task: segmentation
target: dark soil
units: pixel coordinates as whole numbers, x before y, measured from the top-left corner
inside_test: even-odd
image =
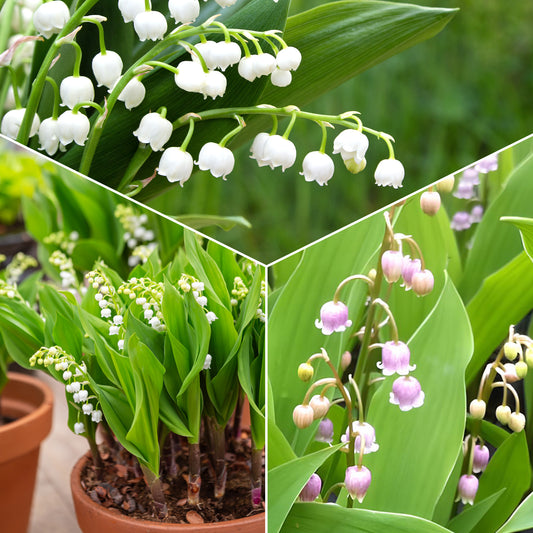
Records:
[[[141,519],[173,523],[187,523],[220,522],[253,515],[264,512],[264,508],[252,509],[250,491],[250,438],[243,432],[241,440],[233,442],[231,447],[232,453],[227,453],[228,472],[225,496],[220,501],[213,497],[214,475],[212,466],[207,455],[202,453],[202,473],[201,502],[199,506],[192,506],[187,504],[188,450],[185,440],[175,454],[177,474],[172,476],[163,473],[161,477],[169,515],[163,521],[158,518],[152,504],[152,499],[137,462],[129,453],[123,450],[112,460],[108,448],[100,447],[104,466],[99,473],[91,460],[83,470],[81,484],[90,498],[108,508],[114,508],[126,515]]]

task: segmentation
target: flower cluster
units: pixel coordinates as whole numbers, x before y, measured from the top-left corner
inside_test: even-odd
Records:
[[[218,318],[214,312],[207,309],[208,300],[206,296],[204,295],[205,287],[204,283],[190,275],[183,273],[178,283],[178,287],[182,292],[187,293],[191,291],[196,301],[203,309],[210,324],[218,319]]]
[[[62,286],[64,288],[71,288],[77,285],[77,278],[72,259],[59,250],[55,250],[49,258],[50,264],[58,268]]]
[[[5,280],[8,285],[16,285],[20,280],[25,271],[31,268],[34,268],[38,266],[37,260],[33,257],[20,252],[19,251],[11,260],[5,269]],[[5,256],[3,256],[3,260],[5,260]]]
[[[68,234],[61,230],[57,232],[51,233],[43,238],[43,243],[49,245],[53,245],[57,247],[68,255],[72,255],[73,252],[79,238],[79,232],[73,231]]]
[[[157,246],[154,232],[147,227],[148,217],[145,213],[139,214],[132,205],[118,204],[115,210],[115,215],[119,221],[124,230],[124,239],[127,247],[131,252],[128,258],[128,266],[133,267],[140,263],[145,263]]]

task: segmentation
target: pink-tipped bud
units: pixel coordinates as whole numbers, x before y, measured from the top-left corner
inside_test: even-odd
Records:
[[[505,405],[501,405],[499,406],[498,406],[495,413],[498,420],[502,425],[507,425],[509,422],[511,415],[511,410],[509,406]]]
[[[469,504],[473,505],[475,497],[476,496],[479,484],[479,481],[477,477],[473,475],[461,475],[458,486],[458,495],[461,500],[463,504]]]
[[[314,472],[300,493],[299,497],[301,501],[310,502],[315,501],[320,494],[322,483],[321,478]]]
[[[382,371],[384,376],[389,376],[395,373],[402,375],[406,375],[411,371],[415,370],[416,365],[410,366],[410,352],[408,346],[402,342],[387,341],[382,348],[382,361],[377,363],[377,367]]]
[[[481,446],[479,445],[475,445],[473,453],[473,472],[476,473],[483,472],[487,465],[490,458],[490,454],[489,450],[485,445]]]
[[[504,355],[509,361],[513,361],[522,354],[522,349],[520,344],[516,342],[506,342],[504,345]]]
[[[352,321],[348,319],[348,308],[344,303],[340,302],[329,301],[322,306],[320,312],[320,320],[315,320],[315,326],[320,329],[324,335],[330,335],[334,332],[342,332],[352,325]]]
[[[515,370],[517,375],[519,379],[523,379],[527,374],[528,370],[528,366],[526,362],[524,361],[520,361],[515,364]]]
[[[319,424],[317,432],[315,436],[315,440],[321,442],[331,443],[333,441],[334,429],[333,423],[329,418],[324,418]]]
[[[509,419],[508,426],[511,430],[515,432],[519,432],[523,430],[525,426],[526,420],[524,415],[520,412],[512,412]]]
[[[293,420],[296,426],[301,429],[308,428],[306,427],[310,426],[314,419],[314,412],[313,408],[309,405],[299,405],[294,408],[293,413]]]
[[[433,275],[429,269],[425,269],[418,272],[414,273],[412,277],[411,284],[413,291],[419,296],[423,296],[430,293],[433,289],[434,285],[434,279]]]
[[[519,380],[520,379],[517,373],[516,366],[515,364],[511,363],[506,363],[502,366],[504,366],[504,372],[505,378],[508,383],[513,383]]]
[[[471,401],[469,408],[469,412],[474,419],[482,420],[485,416],[486,410],[486,404],[484,400],[475,399]]]
[[[298,378],[305,382],[309,381],[313,376],[314,372],[314,370],[311,364],[307,363],[303,363],[299,365],[298,372]]]
[[[400,251],[388,250],[383,253],[381,260],[381,263],[383,271],[383,274],[388,283],[393,283],[397,281],[400,277],[402,273],[403,257]]]
[[[414,274],[421,271],[421,263],[420,259],[412,259],[408,256],[405,256],[403,261],[402,270],[402,277],[404,281],[404,286],[407,290],[411,289],[412,282],[412,278]]]
[[[453,189],[454,187],[455,179],[453,175],[450,175],[438,181],[436,185],[437,191],[444,193],[450,193]]]
[[[398,405],[401,411],[408,411],[413,408],[417,408],[423,405],[425,397],[425,393],[421,390],[421,386],[417,379],[411,376],[399,377],[394,381],[390,395],[390,404]]]
[[[346,488],[352,499],[357,499],[361,504],[371,483],[371,473],[369,469],[364,466],[351,466],[346,469],[345,479],[344,483]]]
[[[344,371],[349,367],[352,361],[352,356],[350,352],[346,351],[342,354],[341,359],[341,369]]]
[[[439,210],[441,205],[441,199],[439,193],[435,191],[425,191],[420,198],[420,204],[422,211],[426,214],[430,216],[434,216]]]
[[[309,403],[314,412],[314,418],[316,419],[321,418],[326,415],[329,409],[330,405],[329,399],[327,397],[319,395],[314,395],[311,399]]]

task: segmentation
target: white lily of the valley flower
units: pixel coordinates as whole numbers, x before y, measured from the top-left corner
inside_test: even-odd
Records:
[[[209,170],[214,177],[222,177],[225,181],[227,173],[228,175],[233,169],[235,161],[233,154],[228,148],[223,147],[216,143],[212,142],[209,142],[204,145],[200,151],[197,164],[201,170]]]
[[[279,135],[271,135],[266,140],[263,148],[261,160],[264,163],[269,165],[272,169],[281,166],[283,171],[293,165],[296,159],[296,149],[294,144],[288,139],[286,139]]]
[[[63,1],[51,1],[43,4],[38,7],[33,14],[33,23],[37,32],[47,38],[54,34],[60,33],[63,28],[70,18],[70,14],[68,6]]]
[[[201,93],[203,90],[205,78],[205,74],[201,65],[201,64],[194,61],[181,61],[177,67],[179,72],[175,76],[175,82],[178,87],[188,92],[194,92]]]
[[[177,24],[189,24],[195,21],[200,12],[199,0],[169,0],[168,4],[171,17],[174,18]]]
[[[252,57],[253,57],[253,68],[254,74],[258,77],[269,75],[273,73],[277,69],[276,60],[274,56],[268,53],[263,53]]]
[[[26,109],[23,108],[8,111],[3,118],[0,127],[0,132],[4,135],[13,139],[16,139],[19,133]],[[40,124],[40,120],[37,114],[35,114],[32,123],[30,131],[30,137],[34,136],[38,132]]]
[[[395,159],[390,158],[385,160],[380,161],[375,171],[375,181],[378,186],[391,186],[396,189],[402,186],[402,182],[405,174],[404,168],[401,162]]]
[[[204,81],[203,86],[201,91],[205,99],[208,95],[214,99],[219,96],[223,96],[226,90],[227,82],[225,75],[218,71],[212,70],[204,74]]]
[[[203,370],[207,370],[210,369],[212,360],[212,356],[209,354],[207,354],[205,359],[204,361]]]
[[[75,434],[83,434],[85,431],[85,426],[83,422],[78,422],[74,424],[74,430]]]
[[[172,123],[158,113],[152,112],[144,116],[141,120],[139,127],[133,134],[138,138],[139,142],[149,144],[153,151],[157,151],[162,150],[163,147],[170,138],[173,130]]]
[[[333,175],[334,171],[334,163],[330,156],[319,151],[313,151],[306,155],[303,161],[303,172],[299,173],[304,176],[306,181],[316,181],[321,186],[325,185]]]
[[[122,74],[123,63],[119,54],[112,51],[106,51],[106,54],[99,53],[92,59],[92,66],[93,72],[99,86],[105,86],[110,88],[115,84]]]
[[[83,114],[81,112],[75,113],[70,110],[67,110],[59,116],[57,126],[57,134],[60,142],[64,147],[74,141],[78,145],[83,146],[87,139],[90,128],[90,123],[88,118]]]
[[[198,51],[202,56],[208,68],[211,69],[220,68],[223,72],[229,66],[238,63],[241,58],[241,48],[237,43],[221,41],[221,42],[207,41],[203,43],[199,43],[196,47]],[[193,51],[193,60],[197,60],[196,56]]]
[[[163,153],[157,171],[160,175],[165,176],[169,182],[179,182],[181,186],[190,178],[193,168],[193,158],[189,153],[177,147],[169,147]]]
[[[145,11],[145,0],[118,0],[118,7],[121,12],[123,18],[126,23],[133,21],[138,14]]]
[[[267,161],[263,160],[264,147],[267,140],[269,139],[270,135],[265,132],[261,132],[255,137],[250,150],[251,152],[250,158],[255,159],[260,167],[268,165]]]
[[[54,155],[57,151],[59,146],[58,127],[58,120],[50,117],[42,121],[38,131],[39,137],[40,146],[41,150],[45,150],[49,156]]]
[[[294,47],[291,46],[281,49],[276,56],[276,62],[279,69],[286,71],[292,70],[296,70],[299,66],[302,60],[302,56],[299,50]]]
[[[144,11],[135,16],[134,23],[134,28],[140,40],[143,41],[149,39],[153,41],[159,40],[163,38],[167,30],[167,21],[163,14],[157,11]]]
[[[215,0],[218,5],[222,7],[222,8],[229,7],[235,4],[237,0]]]
[[[240,76],[249,81],[252,82],[256,79],[257,76],[254,71],[254,57],[257,57],[252,55],[253,56],[246,56],[241,59],[238,65],[238,72]]]
[[[118,97],[118,100],[124,102],[126,108],[130,110],[136,107],[142,103],[146,94],[146,89],[141,81],[136,77],[134,77],[128,82]]]
[[[87,77],[83,76],[68,76],[61,81],[60,88],[60,94],[63,105],[64,105],[72,109],[79,103],[93,101],[94,99],[94,87],[91,80]]]
[[[353,158],[358,165],[364,158],[369,145],[368,138],[360,131],[353,129],[347,129],[338,134],[334,140],[334,147],[333,154],[341,153],[344,162]]]
[[[276,86],[281,87],[285,87],[289,85],[292,81],[292,75],[290,71],[277,68],[271,75],[271,83]]]

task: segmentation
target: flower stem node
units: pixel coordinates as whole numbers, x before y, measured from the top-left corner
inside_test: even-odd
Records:
[[[399,280],[400,276],[401,277],[403,265],[404,260],[401,252],[396,250],[388,250],[383,253],[381,259],[381,263],[383,271],[383,274],[388,283],[393,283]]]
[[[26,109],[24,107],[19,109],[15,109],[7,112],[2,119],[0,130],[2,134],[13,139],[16,139],[19,133]],[[36,113],[33,118],[32,124],[30,132],[30,137],[34,136],[38,132],[40,125],[40,119]]]
[[[369,487],[371,483],[371,473],[369,469],[364,466],[351,466],[346,469],[344,484],[352,499],[356,499],[361,503],[362,503]]]
[[[334,432],[334,428],[333,423],[330,419],[324,418],[319,424],[315,438],[316,441],[330,443],[333,441]]]
[[[227,175],[233,170],[235,162],[233,154],[229,149],[213,142],[207,142],[201,149],[199,155],[197,164],[201,170],[209,170],[213,176],[217,178],[221,176],[224,181]]]
[[[352,430],[350,434],[350,427],[347,428],[345,433],[341,436],[341,442],[349,443],[351,437],[355,435],[354,444],[354,452],[359,455],[361,452],[362,439],[364,439],[364,445],[363,454],[366,454],[375,452],[379,449],[379,445],[375,441],[375,428],[366,422],[354,421],[352,424]]]
[[[434,216],[439,211],[441,204],[441,199],[439,193],[436,191],[425,191],[420,197],[420,204],[422,211],[426,214],[430,216]]]
[[[390,158],[385,160],[380,161],[375,171],[375,176],[376,185],[381,186],[391,186],[395,189],[401,187],[405,174],[404,168],[401,162],[395,159]]]
[[[314,472],[306,484],[303,488],[299,495],[300,500],[306,502],[312,502],[316,500],[320,493],[322,486],[322,481],[320,477]]]
[[[507,425],[509,422],[511,415],[511,410],[509,406],[505,405],[501,405],[499,406],[498,406],[495,413],[498,420],[502,425]]]
[[[306,182],[315,181],[321,186],[326,185],[333,175],[334,171],[334,163],[330,156],[319,151],[312,151],[306,155],[303,161],[303,171],[299,173],[304,176]]]
[[[425,397],[425,395],[421,388],[421,386],[417,379],[411,376],[402,376],[394,381],[390,395],[390,404],[398,405],[401,411],[408,411],[413,408],[417,408],[423,405]]]
[[[461,500],[463,504],[467,504],[473,505],[477,492],[479,484],[479,481],[477,477],[471,474],[469,475],[462,475],[459,480],[458,487],[458,496]]]
[[[410,372],[416,369],[416,365],[410,365],[410,351],[407,345],[400,341],[388,341],[383,345],[382,352],[382,361],[377,363],[377,367],[381,370],[384,376],[389,376],[395,373],[405,376]]]
[[[305,382],[307,382],[312,378],[314,374],[314,370],[312,365],[308,363],[303,363],[299,365],[298,370],[298,375],[299,379]]]
[[[53,1],[44,3],[37,8],[33,15],[33,24],[37,32],[47,38],[51,37],[51,35],[60,33],[63,28],[70,18],[70,14],[68,6],[62,1]]]
[[[113,87],[122,74],[123,64],[121,57],[118,53],[111,51],[106,51],[106,53],[99,53],[92,59],[92,66],[93,72],[99,86],[105,86],[109,88]]]
[[[161,40],[164,36],[167,30],[167,22],[165,16],[161,13],[157,11],[143,11],[135,16],[134,21],[134,28],[141,42],[148,39],[154,41]]]
[[[438,181],[436,185],[437,191],[441,193],[449,193],[453,190],[455,181],[454,175],[450,175]]]
[[[524,414],[520,412],[512,412],[509,418],[508,427],[513,431],[518,433],[524,429],[526,421]]]
[[[473,456],[473,472],[476,473],[483,472],[487,465],[490,458],[490,454],[489,450],[486,445],[481,446],[476,444],[474,447]]]
[[[320,329],[324,335],[330,335],[334,332],[342,332],[352,326],[352,321],[348,319],[348,307],[343,303],[339,301],[329,301],[322,306],[320,312],[320,320],[315,320],[315,326]]]
[[[355,164],[360,164],[364,159],[367,150],[369,146],[369,139],[361,132],[354,129],[347,129],[338,134],[334,140],[334,147],[333,154],[340,153],[344,161],[353,160]]]
[[[92,102],[95,96],[94,87],[91,80],[85,76],[68,76],[61,81],[60,88],[60,94],[63,105],[73,109],[78,104],[85,102]]]
[[[481,420],[485,417],[486,411],[486,404],[484,400],[479,399],[475,399],[470,402],[469,409],[470,415],[475,419]]]
[[[141,143],[150,144],[153,151],[160,151],[172,135],[173,127],[171,122],[156,112],[152,112],[147,114],[142,118],[138,129],[133,133]]]
[[[309,405],[299,405],[294,408],[293,413],[293,420],[296,426],[300,429],[306,428],[311,425],[315,418],[313,408]]]
[[[176,24],[189,24],[195,21],[200,13],[200,9],[199,0],[169,0],[168,5],[171,17],[175,20]]]
[[[314,418],[317,419],[324,417],[327,413],[330,406],[330,402],[328,398],[324,396],[318,395],[314,395],[311,399],[309,403],[314,412]]]
[[[520,344],[516,342],[506,342],[504,345],[504,354],[506,358],[510,361],[514,361],[518,357],[522,355],[522,349]]]
[[[87,139],[90,129],[90,123],[88,118],[84,114],[79,112],[75,113],[69,110],[61,114],[58,119],[57,127],[58,137],[61,145],[66,146],[74,141],[78,145],[83,146]]]
[[[169,182],[178,182],[183,188],[183,184],[190,178],[193,168],[193,158],[188,152],[184,151],[177,147],[169,147],[163,153],[157,171],[161,176],[166,176]]]
[[[419,296],[423,296],[429,294],[433,290],[434,284],[434,279],[433,275],[430,270],[426,269],[414,273],[411,279],[411,287],[414,293]]]

